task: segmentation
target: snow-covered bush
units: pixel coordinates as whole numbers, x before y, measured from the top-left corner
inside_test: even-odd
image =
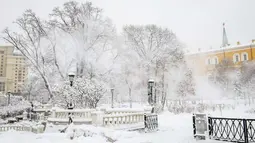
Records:
[[[22,114],[24,110],[26,110],[30,108],[31,106],[29,102],[22,97],[20,96],[10,96],[10,103],[9,105],[0,107],[0,115],[2,118],[15,116],[16,115]],[[9,97],[5,96],[6,100],[8,100],[7,98]]]
[[[183,113],[195,113],[197,112],[202,113],[206,111],[210,111],[223,110],[233,110],[236,108],[232,105],[226,104],[208,104],[204,103],[194,104],[190,104],[187,103],[183,104],[172,104],[168,105],[168,111],[176,114]]]
[[[98,103],[105,93],[106,93],[107,89],[105,84],[104,83],[104,82],[94,79],[80,78],[76,78],[73,83],[73,85],[71,88],[70,83],[71,82],[65,82],[62,84],[55,87],[55,90],[56,94],[54,100],[55,103],[56,101],[56,104],[62,107],[66,107],[68,103],[74,103],[76,108],[96,108]]]

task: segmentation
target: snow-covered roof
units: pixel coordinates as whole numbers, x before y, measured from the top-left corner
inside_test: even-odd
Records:
[[[232,45],[224,47],[223,47],[216,49],[212,49],[203,51],[189,52],[185,53],[186,56],[192,55],[203,54],[207,54],[211,53],[220,52],[234,50],[246,48],[255,48],[255,43],[247,43],[249,44],[236,45]]]
[[[15,50],[14,48],[13,55],[16,56],[24,56],[22,54],[19,50]]]

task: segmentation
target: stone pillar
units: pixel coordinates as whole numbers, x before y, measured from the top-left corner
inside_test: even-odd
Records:
[[[37,128],[37,133],[43,133],[44,131],[44,126],[42,125],[38,125]]]
[[[103,120],[104,112],[100,111],[94,111],[96,112],[92,112],[91,115],[92,120],[92,124],[98,126],[102,126],[103,124]]]
[[[44,120],[44,113],[40,113],[42,114],[39,114],[39,120]]]
[[[52,116],[51,114],[52,118],[56,118],[56,109],[52,109]]]
[[[144,112],[147,113],[151,113],[152,107],[150,106],[146,106],[148,107],[144,107]]]
[[[23,120],[27,120],[27,116],[28,114],[25,110],[23,113]]]

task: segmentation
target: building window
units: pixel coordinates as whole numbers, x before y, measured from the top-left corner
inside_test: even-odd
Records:
[[[218,64],[218,57],[216,55],[214,58],[214,64]]]
[[[244,55],[243,56],[244,61],[248,60],[247,59],[247,55],[246,54]]]
[[[244,52],[240,55],[242,55],[241,58],[242,61],[247,61],[248,59],[248,53]]]
[[[4,91],[5,89],[5,83],[4,82],[0,82],[0,91]]]
[[[240,55],[237,53],[233,55],[233,62],[235,63],[240,61]]]
[[[206,64],[209,65],[211,64],[211,59],[209,57],[206,61]]]

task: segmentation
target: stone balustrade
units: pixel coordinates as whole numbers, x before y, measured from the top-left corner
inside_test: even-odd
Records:
[[[144,113],[127,113],[129,114],[112,115],[105,115],[103,118],[103,126],[108,127],[117,127],[119,129],[123,129],[127,127],[130,129],[132,126],[132,124],[134,128],[144,128]]]
[[[132,109],[128,108],[111,108],[109,109],[105,109],[105,114],[117,115],[126,114],[139,113],[143,113],[146,111],[144,109],[140,109],[130,108]]]
[[[118,108],[115,108],[111,109],[100,109],[102,110],[96,109],[75,109],[71,110],[59,109],[53,109],[51,115],[48,119],[48,123],[49,122],[56,124],[67,124],[69,120],[69,113],[71,113],[73,118],[73,123],[76,124],[92,124],[97,126],[112,127],[120,129],[125,129],[127,126],[130,130],[130,127],[137,129],[145,127],[144,122],[144,113],[150,112],[150,110],[142,109]]]
[[[59,119],[63,118],[61,119],[66,118],[67,118],[70,116],[67,114],[71,113],[74,119],[81,118],[91,118],[91,113],[95,111],[94,109],[79,109],[67,110],[59,109],[57,110],[53,110],[52,112],[52,116],[50,117],[55,118],[61,118]]]
[[[23,131],[37,133],[43,133],[44,131],[44,126],[42,125],[33,126],[29,126],[13,125],[1,125],[0,128],[0,132],[3,132],[11,130],[19,131]]]
[[[58,123],[68,123],[69,117],[69,113],[73,114],[72,115],[73,121],[75,123],[82,123],[91,124],[92,120],[91,113],[97,110],[93,109],[75,109],[71,110],[59,109],[53,109],[52,112],[51,116],[47,119],[49,122]]]

